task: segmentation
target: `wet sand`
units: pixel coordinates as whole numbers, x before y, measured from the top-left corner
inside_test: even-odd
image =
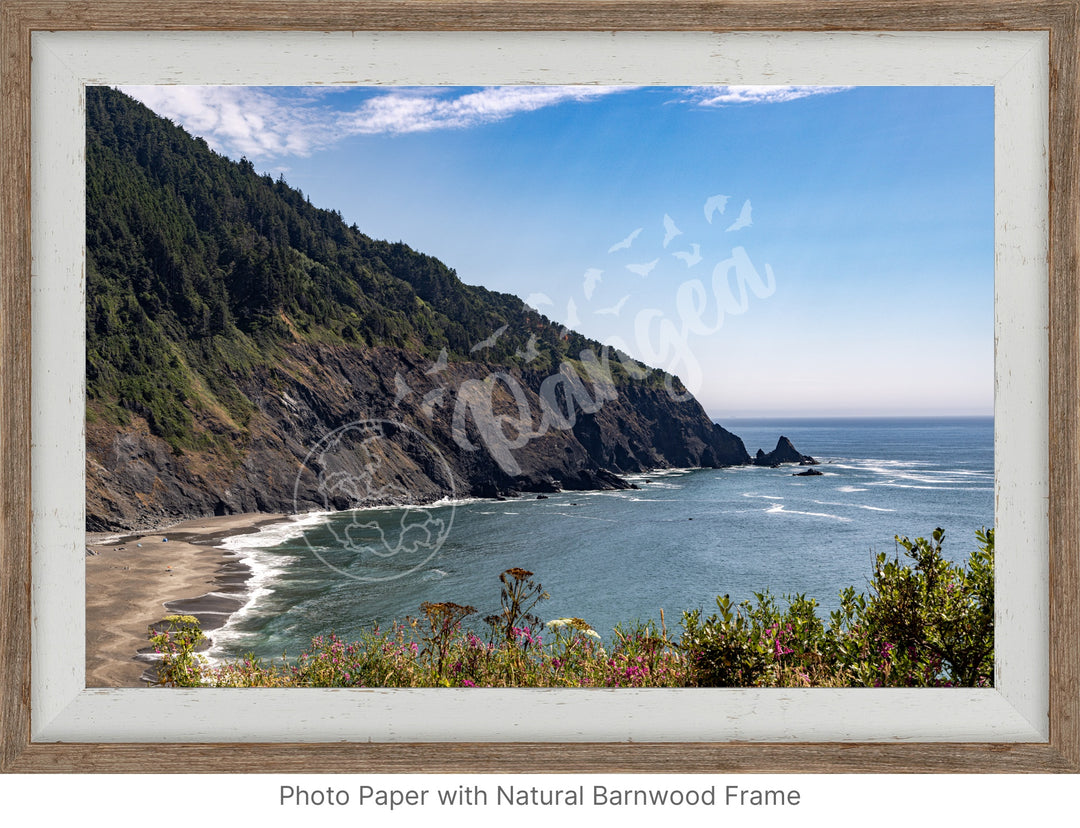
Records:
[[[148,627],[170,614],[189,614],[198,617],[205,632],[223,625],[230,614],[246,603],[246,582],[252,575],[234,553],[214,547],[227,537],[256,531],[262,526],[289,520],[284,514],[246,514],[190,520],[162,530],[109,534],[91,533],[86,535],[86,546],[93,554],[86,555],[86,687],[137,687],[145,684],[142,678],[150,663],[138,653],[149,648]]]

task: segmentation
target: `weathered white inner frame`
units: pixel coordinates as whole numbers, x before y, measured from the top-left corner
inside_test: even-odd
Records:
[[[1048,732],[1048,33],[745,33],[37,33],[33,34],[32,279],[33,300],[32,471],[33,542],[32,737],[35,741],[145,742],[452,741],[1046,741]],[[84,84],[511,84],[515,83],[973,85],[995,86],[996,216],[995,337],[995,487],[997,547],[997,659],[995,689],[699,690],[173,690],[85,689],[84,442]]]

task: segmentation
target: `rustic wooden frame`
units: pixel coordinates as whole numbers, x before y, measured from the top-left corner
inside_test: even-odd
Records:
[[[157,769],[221,771],[538,772],[761,772],[1080,772],[1080,480],[1080,412],[1077,408],[1080,349],[1080,0],[955,0],[951,2],[864,0],[840,3],[817,0],[551,0],[449,0],[329,0],[318,4],[295,0],[195,0],[175,5],[146,0],[101,0],[92,4],[57,0],[0,0],[0,433],[0,769],[11,772],[143,771],[152,755]],[[1049,332],[1050,562],[1049,742],[1028,744],[928,743],[914,744],[846,743],[810,744],[679,743],[233,744],[44,744],[30,739],[31,614],[30,407],[30,44],[33,31],[360,30],[542,31],[1046,31],[1050,39],[1050,328]]]

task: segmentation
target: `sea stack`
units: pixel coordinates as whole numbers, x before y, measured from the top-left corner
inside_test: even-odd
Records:
[[[786,436],[781,436],[778,441],[776,447],[772,452],[766,453],[759,449],[753,461],[754,465],[774,467],[784,463],[796,463],[802,465],[817,465],[817,461],[812,456],[800,454]]]

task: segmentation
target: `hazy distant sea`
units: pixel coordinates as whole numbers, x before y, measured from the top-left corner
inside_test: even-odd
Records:
[[[419,612],[421,601],[456,601],[489,613],[498,608],[498,573],[515,565],[532,571],[552,597],[539,607],[542,618],[580,616],[607,638],[616,622],[658,618],[663,607],[669,629],[677,629],[683,609],[715,607],[715,596],[726,593],[739,600],[768,588],[775,594],[804,593],[817,599],[825,612],[835,608],[840,590],[849,585],[865,588],[874,552],[895,553],[894,535],[928,536],[938,525],[946,530],[945,551],[950,558],[963,561],[975,543],[975,530],[993,525],[993,422],[991,418],[940,419],[806,419],[725,421],[723,425],[743,438],[749,452],[772,449],[781,433],[821,461],[821,477],[795,477],[798,467],[665,471],[633,476],[640,490],[558,494],[539,501],[534,494],[506,501],[471,501],[413,510],[390,509],[312,516],[227,541],[229,547],[242,550],[255,573],[251,603],[215,636],[214,656],[299,654],[313,636],[333,631],[347,637]],[[415,530],[418,520],[446,536],[434,557],[391,554],[404,522]],[[368,541],[383,554],[343,550],[342,539]]]

